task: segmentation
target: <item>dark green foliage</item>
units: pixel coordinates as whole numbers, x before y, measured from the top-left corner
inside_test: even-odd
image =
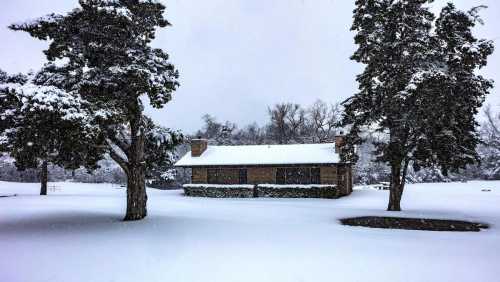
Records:
[[[184,142],[184,137],[182,133],[173,131],[163,127],[155,125],[151,119],[146,117],[145,119],[146,123],[145,153],[146,171],[146,177],[149,183],[162,184],[168,184],[174,181],[175,171],[173,168],[174,160],[178,158],[175,154],[175,148]]]
[[[86,121],[80,111],[80,101],[76,99],[69,99],[56,88],[37,84],[37,76],[14,75],[10,76],[5,74],[0,77],[0,93],[2,97],[0,106],[1,134],[1,151],[9,153],[15,160],[17,168],[21,170],[38,167],[44,161],[67,168],[73,169],[84,166],[91,170],[97,167],[97,161],[102,158],[104,152],[99,145],[103,143],[97,135],[93,134],[85,123]]]
[[[363,142],[360,132],[368,127],[384,137],[376,145],[375,153],[378,161],[387,163],[391,168],[391,196],[389,209],[398,210],[407,170],[410,163],[417,172],[422,167],[439,166],[445,175],[449,170],[455,171],[478,160],[475,149],[480,140],[476,130],[477,124],[474,117],[493,83],[474,72],[485,65],[488,57],[493,51],[492,41],[475,39],[471,30],[478,21],[477,8],[467,12],[456,10],[452,4],[448,4],[436,20],[427,5],[429,0],[396,1],[384,0],[357,0],[352,30],[356,31],[355,41],[358,47],[351,59],[366,65],[364,72],[357,77],[360,92],[344,102],[345,110],[343,124],[350,127],[347,159],[356,161],[354,146]]]
[[[176,80],[178,73],[168,61],[168,55],[160,49],[154,49],[149,46],[154,37],[156,27],[166,27],[168,23],[163,16],[164,6],[154,1],[96,1],[80,1],[81,8],[76,9],[64,16],[51,15],[30,23],[10,26],[14,30],[28,31],[33,37],[52,40],[49,47],[45,52],[49,60],[62,59],[69,59],[68,63],[57,71],[74,83],[67,86],[68,90],[77,90],[85,99],[102,106],[101,102],[106,104],[106,110],[115,114],[114,118],[121,120],[124,114],[132,114],[143,109],[132,105],[139,103],[136,99],[146,93],[154,107],[160,108],[171,99],[171,92],[179,85]]]
[[[173,91],[178,87],[178,72],[168,60],[169,56],[163,50],[149,46],[155,37],[156,29],[170,25],[164,17],[165,6],[155,0],[119,0],[115,1],[95,0],[79,0],[80,6],[65,15],[50,15],[25,24],[11,25],[10,29],[25,31],[35,38],[51,41],[49,47],[45,52],[48,60],[64,59],[64,64],[47,65],[43,80],[56,84],[69,94],[80,96],[85,103],[84,107],[89,117],[89,123],[106,143],[106,150],[125,172],[128,180],[126,220],[140,219],[146,216],[146,200],[145,181],[147,165],[146,152],[151,149],[147,147],[147,120],[143,115],[145,95],[153,107],[160,108],[171,100]]]

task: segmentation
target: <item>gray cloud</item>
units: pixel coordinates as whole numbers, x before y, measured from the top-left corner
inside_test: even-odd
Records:
[[[336,0],[209,0],[205,1],[183,0],[165,1],[167,8],[167,17],[173,26],[159,32],[155,45],[168,51],[172,60],[180,70],[182,85],[174,95],[174,100],[161,110],[148,109],[148,113],[161,124],[191,132],[201,125],[201,117],[205,112],[214,115],[221,120],[229,120],[242,124],[256,121],[262,124],[267,118],[267,106],[277,102],[286,101],[309,104],[320,98],[326,101],[341,101],[356,92],[355,75],[362,71],[362,66],[350,61],[349,57],[354,50],[353,35],[350,31],[354,1]],[[47,44],[32,39],[26,34],[9,31],[6,26],[12,23],[54,12],[63,12],[75,7],[77,1],[59,0],[2,0],[0,15],[0,67],[11,72],[25,71],[38,68],[45,61],[42,52]],[[477,29],[478,35],[498,41],[500,32],[496,27],[500,25],[500,2],[492,0],[458,0],[452,2],[465,9],[482,4],[491,6],[481,13],[486,24]],[[491,58],[490,64],[481,72],[500,83],[500,56],[497,51]],[[500,107],[499,92],[495,89],[486,102]],[[440,0],[433,4],[436,12],[445,1]]]

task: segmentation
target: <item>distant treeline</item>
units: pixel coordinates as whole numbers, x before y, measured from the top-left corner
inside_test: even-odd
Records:
[[[231,121],[219,122],[215,117],[208,115],[203,116],[204,126],[192,137],[200,137],[209,139],[210,143],[216,145],[265,144],[286,144],[332,142],[335,135],[348,130],[339,126],[342,115],[342,106],[338,104],[330,104],[320,100],[308,106],[290,103],[280,103],[268,108],[268,122],[261,126],[255,123],[241,127]],[[481,162],[457,173],[444,176],[438,168],[428,168],[415,171],[410,168],[407,178],[407,182],[432,182],[459,181],[475,179],[500,179],[500,113],[495,113],[487,106],[480,119],[479,132],[483,143],[477,148]],[[384,164],[374,162],[374,148],[373,143],[387,137],[366,127],[363,136],[366,142],[357,148],[359,159],[355,169],[355,184],[371,184],[389,180],[391,170]]]
[[[193,135],[186,138],[186,143],[176,147],[177,155],[181,156],[189,151],[189,138],[207,138],[211,145],[275,144],[287,144],[333,142],[335,135],[347,129],[339,127],[342,114],[342,108],[340,104],[331,104],[318,100],[314,104],[307,106],[291,103],[282,103],[274,105],[268,108],[268,120],[263,126],[255,123],[241,127],[230,121],[218,121],[216,117],[207,114],[203,116],[203,126]],[[477,149],[481,159],[479,165],[471,166],[461,172],[445,176],[436,168],[423,169],[417,172],[410,170],[406,179],[410,182],[430,182],[459,181],[475,179],[500,179],[500,113],[494,113],[489,107],[484,111],[479,133],[483,142]],[[355,169],[355,184],[371,184],[389,180],[390,173],[389,168],[385,165],[373,161],[373,143],[385,137],[366,128],[364,135],[366,142],[357,149],[359,159]],[[113,161],[101,161],[99,169],[91,172],[84,169],[70,171],[54,166],[49,167],[50,181],[60,181],[71,180],[77,182],[102,183],[125,183],[126,177],[120,168]],[[0,159],[0,180],[9,181],[32,182],[38,181],[38,172],[34,170],[18,171],[10,158],[5,156]],[[149,185],[163,188],[170,187],[177,187],[183,183],[189,182],[190,170],[178,169],[174,182],[165,183],[154,179],[149,179]]]

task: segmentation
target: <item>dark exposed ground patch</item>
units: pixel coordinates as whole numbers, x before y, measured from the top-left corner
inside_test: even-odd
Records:
[[[439,231],[462,231],[460,232],[469,231],[476,232],[489,227],[487,224],[464,221],[454,220],[433,219],[419,218],[386,217],[372,216],[366,216],[364,217],[345,218],[340,220],[343,225],[367,227],[372,228],[399,229],[412,230]]]
[[[14,195],[0,195],[0,198],[15,197],[18,195],[16,194],[12,194]]]

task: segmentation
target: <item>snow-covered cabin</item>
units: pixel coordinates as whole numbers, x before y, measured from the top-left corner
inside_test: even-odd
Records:
[[[278,145],[209,146],[206,139],[194,139],[191,143],[191,150],[174,165],[178,167],[191,168],[193,173],[191,179],[193,184],[222,184],[226,185],[257,184],[282,184],[286,185],[301,184],[317,184],[336,185],[341,196],[350,194],[352,190],[352,164],[341,162],[340,153],[344,140],[342,136],[338,136],[334,143],[308,144]]]

